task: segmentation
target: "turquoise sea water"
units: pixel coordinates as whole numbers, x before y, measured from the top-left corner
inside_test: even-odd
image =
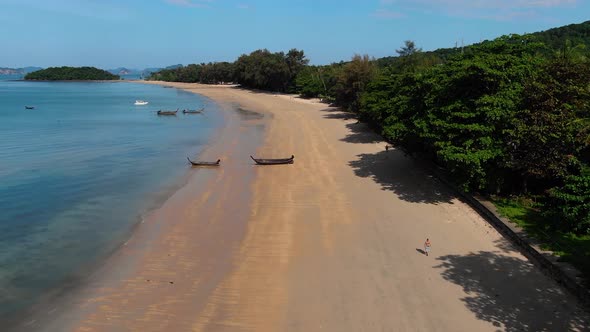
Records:
[[[141,215],[161,202],[165,196],[181,184],[188,171],[185,156],[199,153],[223,120],[214,103],[200,96],[179,90],[132,83],[93,83],[0,81],[0,319],[30,306],[43,294],[77,275],[92,263],[105,256],[125,240],[134,224],[140,220]],[[156,116],[157,109],[195,108],[206,107],[205,115]],[[133,106],[135,99],[149,100],[148,106]],[[25,105],[35,106],[34,110],[25,110]]]

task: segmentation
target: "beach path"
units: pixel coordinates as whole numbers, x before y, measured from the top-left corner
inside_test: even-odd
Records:
[[[239,152],[230,145],[240,143],[230,139],[226,142],[230,154],[222,159],[222,171],[208,180],[206,193],[192,198],[190,189],[171,197],[157,213],[175,220],[151,235],[150,240],[134,245],[133,262],[127,273],[104,278],[79,304],[79,317],[70,318],[70,330],[81,331],[560,331],[585,329],[587,316],[574,299],[536,268],[477,214],[409,157],[394,149],[385,150],[385,143],[365,126],[338,109],[288,96],[254,92],[228,87],[213,87],[185,84],[173,84],[227,104],[237,103],[245,109],[265,114],[265,139],[256,150]],[[277,158],[295,155],[294,165],[256,166],[244,158],[249,154]],[[433,243],[430,255],[426,257],[422,251],[426,237]]]

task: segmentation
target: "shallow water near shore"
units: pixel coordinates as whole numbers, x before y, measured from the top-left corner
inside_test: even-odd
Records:
[[[0,321],[34,304],[42,295],[70,280],[107,255],[125,240],[132,228],[146,212],[155,207],[182,184],[188,174],[185,156],[195,156],[205,147],[217,128],[223,125],[223,117],[209,99],[179,90],[132,83],[63,83],[0,81],[0,212]],[[197,108],[205,106],[205,115],[156,116],[157,109]],[[133,106],[135,99],[144,99],[151,103],[146,106]],[[25,105],[36,106],[31,110],[25,109]]]

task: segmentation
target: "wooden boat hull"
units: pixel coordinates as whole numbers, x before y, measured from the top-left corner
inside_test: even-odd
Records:
[[[182,113],[185,114],[201,114],[204,110],[204,108],[200,108],[202,109],[192,110],[183,110]]]
[[[187,157],[187,159],[191,164],[193,166],[220,166],[220,162],[221,160],[219,159],[215,162],[196,161],[192,161],[191,159]]]
[[[252,160],[254,160],[256,164],[261,165],[273,165],[288,164],[292,164],[294,161],[294,155],[293,155],[289,158],[269,159],[255,158],[251,156],[250,156]]]
[[[177,111],[157,111],[157,115],[176,115],[177,113]]]

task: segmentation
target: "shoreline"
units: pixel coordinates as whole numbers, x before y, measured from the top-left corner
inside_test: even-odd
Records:
[[[201,94],[221,103],[264,114],[263,120],[255,116],[250,120],[253,128],[264,127],[264,138],[248,152],[239,146],[250,138],[248,130],[231,131],[233,138],[222,136],[220,146],[228,151],[216,179],[191,183],[172,196],[156,214],[160,221],[174,215],[179,217],[172,223],[162,223],[149,236],[135,235],[129,249],[120,251],[124,258],[113,266],[110,280],[100,280],[74,304],[73,310],[53,321],[52,330],[94,331],[129,330],[163,331],[232,331],[237,330],[270,331],[449,330],[583,330],[587,325],[587,316],[574,299],[538,270],[475,212],[399,150],[384,151],[384,142],[361,123],[357,123],[345,113],[322,104],[293,97],[219,86],[162,82],[139,82],[174,87]],[[262,157],[296,156],[294,165],[258,167],[242,157],[254,151]],[[419,250],[426,236],[434,243],[431,257],[423,256]],[[121,261],[130,264],[126,273],[121,273]],[[207,189],[203,194],[194,189],[195,184]]]
[[[217,169],[207,168],[189,168],[177,181],[174,187],[156,195],[164,197],[155,201],[155,205],[144,211],[133,224],[128,231],[124,241],[115,246],[106,256],[78,270],[58,288],[50,290],[32,307],[24,310],[13,320],[7,321],[4,327],[12,331],[31,331],[35,330],[44,331],[48,328],[62,331],[74,316],[80,314],[78,306],[100,283],[112,281],[123,274],[128,273],[133,261],[126,257],[131,250],[140,251],[144,248],[128,249],[134,245],[143,247],[150,242],[164,225],[157,215],[163,207],[173,196],[178,196],[180,191],[187,190],[188,185],[211,182]],[[216,112],[220,112],[224,120],[222,126],[210,137],[209,141],[198,154],[192,154],[191,158],[205,159],[217,157],[216,152],[223,151],[222,146],[227,143],[220,139],[224,136],[233,137],[232,132],[238,132],[249,120],[232,105],[219,103],[203,95],[206,104],[215,103]],[[244,147],[256,142],[257,138],[253,136],[250,141],[242,143]],[[200,194],[201,190],[191,190],[193,194]],[[62,317],[64,321],[56,320],[55,316]],[[261,135],[260,129],[254,129],[260,133],[252,135]],[[182,199],[186,200],[187,194],[179,194],[186,196]]]
[[[126,148],[119,148],[119,141],[114,144],[115,148],[93,151],[94,145],[78,144],[80,153],[70,153],[73,157],[64,164],[66,170],[71,159],[82,172],[78,175],[76,166],[70,176],[80,179],[66,178],[60,190],[52,190],[51,186],[43,182],[50,190],[36,188],[25,194],[28,199],[21,206],[23,218],[14,218],[15,222],[26,224],[42,223],[44,227],[32,227],[25,241],[12,241],[19,236],[18,232],[12,234],[9,226],[5,237],[3,262],[7,262],[2,274],[2,281],[5,288],[0,326],[14,325],[36,315],[30,311],[46,311],[45,307],[59,307],[60,299],[77,290],[78,286],[116,252],[140,224],[144,216],[159,208],[165,200],[186,183],[191,172],[184,157],[206,150],[225,125],[224,114],[216,105],[210,104],[210,114],[184,122],[180,121],[179,131],[166,131],[167,126],[159,126],[153,131],[145,131],[131,118],[128,134],[142,143],[131,145],[134,151],[147,151],[147,155],[137,152],[133,158],[131,152],[119,153]],[[209,98],[202,98],[186,93],[179,98],[180,92],[161,90],[156,87],[127,85],[105,89],[133,97],[128,91],[152,92],[162,97],[161,102],[181,100],[203,103],[212,103]],[[140,114],[137,108],[113,102],[108,105],[114,114],[128,114],[157,124],[162,121],[146,112]],[[66,201],[70,192],[76,192],[70,204],[52,204],[42,211],[37,207],[45,202],[35,197],[35,192],[44,192],[47,197],[63,197]],[[8,155],[4,176],[11,174],[23,162],[18,151],[14,156]],[[88,91],[89,95],[103,96],[104,88],[77,85],[76,88],[58,88],[57,91]],[[13,192],[3,201],[8,208],[6,217],[1,221],[8,221],[6,225],[11,226],[11,197],[18,197],[18,192]],[[48,118],[59,124],[64,118],[62,113],[52,111],[57,102],[53,101]],[[73,142],[79,141],[65,130],[63,138],[70,144],[67,151],[74,151]],[[57,155],[63,153],[59,145],[52,145],[49,154]],[[18,82],[7,82],[8,91],[12,91],[10,87],[24,87]],[[49,158],[42,158],[45,151],[41,150],[39,157],[47,166]],[[27,139],[19,141],[22,149],[27,149]],[[84,118],[85,114],[76,110],[75,117]],[[42,168],[28,164],[23,170]],[[13,107],[9,98],[4,110]],[[121,185],[116,181],[107,181],[103,179],[121,179]],[[129,174],[130,178],[109,174]],[[159,148],[171,141],[170,148]],[[85,172],[98,176],[79,176]],[[36,178],[42,178],[42,172],[36,172]],[[125,167],[120,164],[135,159]],[[124,123],[114,119],[115,126]],[[13,215],[22,214],[16,208]],[[111,119],[108,114],[100,119]],[[160,131],[164,134],[163,138],[158,138]],[[61,165],[55,170],[59,173],[62,169]],[[69,102],[75,110],[76,103]],[[96,164],[104,165],[103,171]],[[30,117],[39,117],[29,112]],[[81,134],[86,138],[93,135]],[[70,186],[72,191],[63,190]],[[25,217],[35,216],[34,220]],[[123,112],[117,112],[119,106]],[[14,181],[20,181],[17,175]],[[11,188],[10,179],[7,188]]]

